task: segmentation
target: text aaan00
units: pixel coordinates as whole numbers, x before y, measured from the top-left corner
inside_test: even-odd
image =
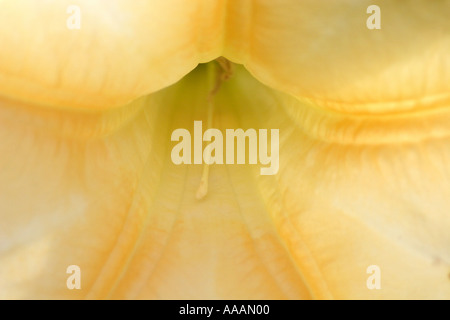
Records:
[[[226,305],[223,311],[223,314],[269,314],[269,306],[267,305],[239,305],[241,306],[234,305],[230,306]]]

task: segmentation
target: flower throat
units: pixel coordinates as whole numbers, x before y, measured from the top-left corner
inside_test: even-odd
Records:
[[[271,129],[270,148],[270,156],[268,152],[268,129],[259,129],[258,132],[254,129],[226,129],[224,134],[218,129],[213,128],[213,118],[215,110],[215,98],[223,83],[231,78],[233,74],[233,64],[225,58],[221,57],[215,60],[217,71],[215,74],[214,84],[207,97],[207,130],[203,132],[203,121],[194,121],[194,131],[193,140],[190,133],[187,129],[177,129],[172,132],[171,141],[179,141],[179,143],[173,147],[171,154],[172,162],[177,165],[186,164],[203,164],[202,173],[199,187],[196,192],[196,198],[199,200],[203,199],[208,193],[208,186],[210,165],[215,164],[224,164],[224,144],[225,146],[225,164],[246,164],[246,150],[248,149],[248,154],[249,164],[257,164],[259,157],[259,162],[264,165],[270,165],[260,169],[261,175],[273,175],[277,173],[279,168],[279,129]],[[204,149],[203,142],[210,142]],[[192,150],[192,139],[193,141],[193,153]]]

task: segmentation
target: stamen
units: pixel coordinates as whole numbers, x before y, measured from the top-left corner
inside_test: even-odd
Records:
[[[215,96],[219,91],[221,87],[223,82],[229,80],[233,74],[233,65],[230,61],[223,57],[220,57],[214,61],[218,64],[220,69],[217,71],[214,86],[208,94],[207,101],[207,128],[209,129],[213,127],[213,118],[215,106],[214,101]],[[210,159],[208,157],[203,165],[202,175],[199,187],[196,193],[196,199],[201,200],[206,196],[208,192],[209,170],[210,165],[208,164]]]

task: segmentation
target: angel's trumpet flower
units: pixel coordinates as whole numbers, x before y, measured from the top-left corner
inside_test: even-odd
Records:
[[[359,0],[320,1],[312,0],[0,0],[0,298],[163,298],[201,299],[450,298],[450,1],[376,1],[381,10],[381,29],[367,29],[368,9],[373,1]],[[195,121],[219,129],[279,129],[279,171],[273,175],[260,175],[258,164],[173,164],[171,133],[178,128],[192,129]],[[80,270],[80,289],[69,290],[67,270]],[[71,5],[79,9],[80,28],[67,28]],[[371,287],[372,270],[377,273],[376,287]]]

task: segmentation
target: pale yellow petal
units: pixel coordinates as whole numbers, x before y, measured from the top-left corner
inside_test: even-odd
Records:
[[[220,54],[222,2],[198,0],[191,1],[179,0],[132,1],[124,0],[44,0],[40,1],[18,0],[1,0],[0,5],[0,95],[46,105],[94,109],[123,105],[134,99],[172,84],[180,79],[200,62],[212,60]],[[67,22],[74,14],[66,9],[73,5],[78,6],[81,12],[80,29],[68,29]]]
[[[367,114],[437,108],[450,104],[450,1],[401,1],[383,0],[375,2],[367,0],[322,1],[310,0],[301,1],[293,0],[256,0],[231,2],[225,56],[232,60],[245,65],[255,77],[270,86],[302,98],[308,98],[319,106],[349,113]],[[370,15],[366,9],[373,4],[379,5],[381,12],[381,30],[369,30],[365,23]]]
[[[450,115],[448,111],[437,116],[432,112],[416,116],[383,119],[383,117],[352,117],[336,113],[314,112],[314,107],[289,96],[265,88],[243,72],[236,82],[236,87],[246,86],[247,90],[235,102],[245,106],[239,114],[244,126],[280,127],[280,173],[272,177],[259,177],[259,186],[278,231],[315,298],[360,299],[450,299],[450,214],[450,161],[449,135],[435,135],[433,124],[442,129],[444,124],[450,125]],[[366,271],[371,264],[381,268],[381,290],[371,290],[365,285],[369,275]],[[402,129],[400,135],[395,124]]]

